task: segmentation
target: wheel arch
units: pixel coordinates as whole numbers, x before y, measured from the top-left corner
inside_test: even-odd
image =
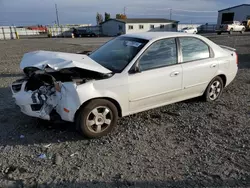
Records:
[[[206,90],[214,78],[219,77],[222,79],[223,83],[223,87],[225,87],[227,83],[227,79],[225,74],[219,74],[215,76],[214,76],[210,82],[208,84],[206,88],[203,93],[203,96],[205,94]]]
[[[109,101],[113,103],[116,107],[118,112],[118,116],[121,117],[122,117],[122,109],[120,105],[117,100],[114,99],[109,97],[95,97],[97,98],[93,98],[88,100],[83,103],[82,104],[77,110],[74,117],[74,121],[76,122],[76,120],[81,109],[85,106],[91,101],[99,99],[104,99]]]
[[[223,86],[225,87],[227,83],[227,79],[225,74],[221,74],[217,76],[220,77],[223,81]]]

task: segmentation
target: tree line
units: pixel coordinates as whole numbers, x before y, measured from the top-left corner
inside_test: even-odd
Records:
[[[103,15],[97,12],[96,19],[97,25],[100,25],[102,22],[107,21],[110,19],[111,19],[111,14],[106,12],[105,11],[104,17],[103,19]],[[127,16],[124,14],[116,14],[116,17],[114,18],[119,19],[127,19]]]

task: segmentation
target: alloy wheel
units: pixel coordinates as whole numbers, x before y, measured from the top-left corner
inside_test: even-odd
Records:
[[[89,130],[90,131],[94,133],[100,133],[106,130],[111,124],[113,117],[112,111],[108,108],[104,106],[100,106],[95,108],[88,114],[86,121],[86,124]]]
[[[219,97],[222,90],[222,86],[223,87],[221,83],[217,80],[213,82],[210,87],[209,92],[209,96],[210,100],[214,101],[215,100]]]

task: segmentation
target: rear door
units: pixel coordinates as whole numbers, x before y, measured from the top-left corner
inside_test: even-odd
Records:
[[[183,95],[188,98],[194,97],[202,95],[209,83],[215,76],[218,70],[219,66],[217,60],[213,57],[213,53],[211,48],[204,42],[202,40],[195,37],[180,37],[179,40],[180,52],[182,57],[181,62],[183,70]]]

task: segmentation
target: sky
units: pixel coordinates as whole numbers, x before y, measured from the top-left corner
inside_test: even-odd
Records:
[[[56,19],[55,4],[57,4],[58,8],[60,24],[96,24],[95,18],[97,12],[102,13],[107,12],[111,14],[111,17],[115,17],[115,13],[123,13],[125,7],[127,18],[170,18],[170,9],[172,9],[172,19],[179,21],[182,23],[216,23],[217,20],[218,10],[241,4],[250,3],[250,0],[175,0],[0,0],[0,25],[17,25],[15,26],[24,25],[50,25],[54,24]]]

